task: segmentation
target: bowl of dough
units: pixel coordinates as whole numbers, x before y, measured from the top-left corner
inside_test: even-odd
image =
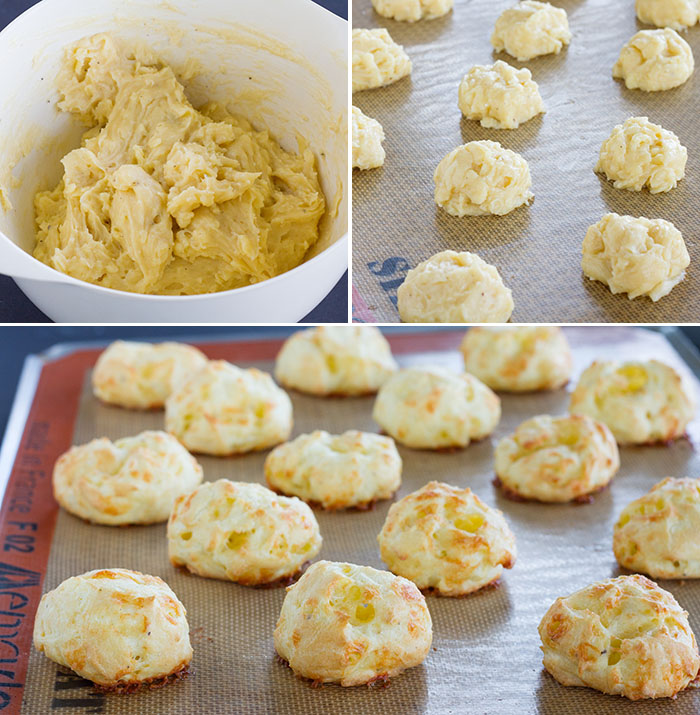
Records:
[[[67,322],[294,322],[316,306],[344,273],[348,264],[347,125],[347,24],[310,0],[171,0],[167,2],[106,0],[92,6],[67,0],[42,0],[0,33],[0,52],[9,71],[0,76],[0,153],[0,272],[13,277],[23,292],[53,320]]]

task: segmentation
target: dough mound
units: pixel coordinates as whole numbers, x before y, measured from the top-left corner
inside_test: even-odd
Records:
[[[417,491],[410,494],[391,506],[378,539],[382,558],[392,572],[409,579],[422,589],[433,589],[443,596],[460,596],[473,592],[498,581],[504,568],[511,569],[516,561],[515,539],[501,512],[486,505],[469,489],[462,489],[438,482],[432,481]]]
[[[569,28],[567,14],[564,9],[554,7],[549,3],[532,0],[523,0],[516,5],[504,11],[497,20],[491,38],[491,43],[497,52],[504,51],[520,61],[525,61],[541,55],[559,53],[563,47],[569,44],[572,36]]]
[[[180,385],[165,403],[165,427],[190,451],[213,455],[224,456],[269,448],[288,439],[292,429],[292,404],[287,394],[275,384],[270,375],[254,368],[245,370],[224,361],[212,361]]]
[[[638,19],[643,23],[654,25],[658,27],[669,27],[678,31],[696,24],[700,18],[700,0],[636,0],[635,6]]]
[[[385,135],[381,124],[376,120],[366,115],[359,108],[352,106],[352,167],[366,170],[383,166],[385,157],[385,151],[382,145]]]
[[[667,28],[654,30],[644,30],[637,33],[623,46],[618,60],[613,67],[613,78],[623,79],[628,89],[639,89],[649,92],[668,90],[680,86],[690,78],[694,70],[694,57],[690,46],[675,30]]]
[[[490,66],[476,65],[463,77],[459,86],[458,107],[467,119],[479,121],[484,128],[512,129],[546,111],[537,83],[532,80],[531,72],[527,68],[519,69],[499,60]]]
[[[683,281],[690,259],[682,235],[670,222],[660,219],[652,220],[612,214],[606,215],[596,224],[589,228],[583,243],[582,267],[584,274],[590,278],[607,284],[613,294],[627,293],[630,299],[645,295],[656,301],[671,292],[674,286]]]
[[[286,340],[277,358],[274,377],[285,387],[320,396],[336,395],[349,396],[373,394],[398,367],[392,355],[389,344],[378,328],[371,326],[325,326],[298,331]]]
[[[72,670],[78,675],[101,686],[115,688],[154,681],[183,671],[193,657],[185,608],[165,582],[156,577],[124,569],[102,569],[69,578],[53,590],[43,595],[37,611],[33,635],[35,647],[53,661]]]
[[[186,567],[189,571],[200,576],[237,582],[246,585],[266,584],[296,575],[305,563],[316,556],[320,550],[322,541],[317,522],[311,509],[299,499],[278,496],[262,485],[221,479],[203,484],[190,494],[181,496],[176,502],[168,523],[167,533],[169,558],[173,565]]]
[[[511,326],[490,328],[474,327],[469,329],[460,347],[464,359],[466,372],[473,374],[492,389],[508,392],[523,392],[558,389],[568,382],[572,369],[572,356],[567,339],[560,328],[544,326],[530,327]]]
[[[567,502],[575,500],[581,501],[607,486],[618,470],[620,465],[618,448],[613,435],[607,426],[583,415],[556,417],[544,415],[531,418],[519,425],[514,434],[499,441],[495,451],[495,473],[505,489],[524,499],[545,502]]]
[[[673,697],[682,690],[696,677],[700,663],[696,641],[685,613],[672,595],[645,577],[637,574],[597,582],[564,598],[558,598],[540,622],[539,632],[542,643],[544,668],[564,686],[587,686],[612,695],[620,695],[632,700],[652,698]]]
[[[658,483],[645,495],[633,501],[624,508],[614,528],[613,549],[618,562],[623,567],[636,572],[642,572],[654,578],[673,579],[700,578],[700,544],[697,538],[700,528],[700,480],[693,478],[669,478]]]
[[[497,141],[481,140],[461,145],[446,155],[438,165],[434,173],[435,191],[435,203],[453,216],[504,215],[527,203],[532,199],[530,170],[526,160],[518,154],[501,146]]]
[[[583,414],[604,423],[609,427],[619,444],[652,444],[668,442],[682,437],[688,424],[694,418],[694,405],[679,376],[673,368],[656,360],[646,362],[634,361],[622,363],[613,361],[595,362],[583,372],[572,395],[569,410],[570,414]]]
[[[99,357],[92,375],[93,393],[103,402],[133,409],[145,409],[162,408],[173,387],[181,382],[188,375],[204,366],[207,361],[206,356],[193,346],[172,342],[157,344],[135,342],[115,341]]]
[[[124,438],[113,442],[106,438],[95,439],[84,445],[72,447],[57,460],[53,473],[53,490],[56,501],[69,512],[91,522],[107,525],[149,524],[167,521],[176,498],[196,488],[202,480],[202,468],[180,443],[171,435],[158,431],[146,431],[136,436]]]
[[[500,400],[489,388],[472,375],[455,373],[445,368],[435,367],[402,369],[389,379],[378,393],[373,410],[373,418],[389,435],[406,446],[421,449],[436,449],[468,446],[471,441],[485,438],[496,428],[501,416]]]
[[[411,61],[404,49],[393,40],[386,29],[352,29],[352,88],[353,92],[389,85],[410,74],[412,69]]]
[[[372,0],[372,4],[376,12],[381,15],[399,21],[403,21],[414,22],[423,19],[433,19],[446,15],[452,8],[455,0]]]
[[[650,122],[647,117],[632,117],[614,128],[610,136],[602,145],[595,171],[602,173],[613,182],[616,189],[640,191],[646,186],[652,194],[670,191],[677,186],[678,181],[684,178],[687,159],[687,150],[674,133]]]
[[[102,33],[80,41],[67,50],[58,80],[61,111],[70,112],[89,127],[80,147],[63,157],[64,177],[55,189],[36,194],[37,242],[33,256],[53,268],[81,280],[112,289],[150,294],[186,295],[222,291],[258,283],[296,267],[319,237],[319,222],[325,211],[325,200],[319,182],[314,155],[303,137],[298,139],[299,154],[287,152],[265,131],[256,131],[250,123],[212,102],[194,110],[171,67]]]
[[[274,634],[275,648],[280,657],[287,661],[295,674],[318,682],[335,682],[345,686],[364,685],[377,679],[396,676],[405,669],[421,664],[428,655],[432,641],[432,622],[424,597],[411,581],[371,567],[325,561],[321,561],[312,565],[296,584],[288,588]]]
[[[397,292],[399,314],[404,323],[504,323],[508,321],[514,308],[511,290],[505,286],[497,269],[484,261],[477,254],[447,250],[435,255],[409,271]]]
[[[274,490],[299,497],[305,501],[319,504],[326,509],[342,509],[352,507],[368,507],[375,501],[389,498],[399,489],[401,482],[402,460],[391,438],[353,430],[339,435],[332,435],[324,431],[314,431],[275,448],[268,456],[265,462],[265,473],[268,484]]]

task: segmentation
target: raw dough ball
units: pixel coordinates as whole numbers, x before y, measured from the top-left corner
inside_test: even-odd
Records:
[[[382,143],[385,137],[381,124],[376,120],[366,115],[358,108],[353,105],[352,110],[352,166],[365,170],[379,167],[384,164],[385,154]]]
[[[632,117],[614,128],[609,138],[602,144],[598,162],[594,171],[604,173],[608,179],[614,182],[614,188],[640,191],[646,186],[652,194],[670,191],[684,178],[688,152],[674,133],[650,122],[647,117]]]
[[[292,404],[287,394],[275,384],[270,375],[254,368],[245,370],[224,361],[212,361],[180,385],[166,401],[165,412],[166,429],[191,451],[208,454],[223,456],[268,448],[288,439],[292,428]]]
[[[372,4],[376,12],[380,15],[400,21],[414,22],[423,19],[431,19],[443,16],[449,12],[453,6],[454,0],[372,0]]]
[[[326,209],[314,152],[300,135],[297,153],[284,150],[270,132],[230,113],[221,103],[205,102],[198,91],[199,110],[193,108],[177,75],[145,46],[128,44],[103,33],[80,40],[66,50],[57,82],[61,99],[57,107],[90,127],[79,146],[63,158],[63,179],[53,190],[40,192],[35,197],[37,240],[33,253],[36,259],[72,277],[110,289],[156,295],[184,295],[210,293],[256,284],[296,267],[319,238],[319,223]],[[220,63],[211,59],[209,80],[216,84]],[[61,126],[69,126],[68,116],[62,115]]]
[[[696,641],[689,624],[687,616],[671,594],[643,576],[635,574],[595,583],[567,597],[557,599],[540,622],[539,630],[544,654],[543,665],[555,679],[565,686],[587,686],[612,695],[621,695],[633,700],[650,698],[673,697],[696,677],[700,663]]]
[[[473,592],[498,581],[504,568],[511,569],[516,561],[515,538],[501,512],[486,505],[469,489],[463,489],[432,481],[417,491],[410,494],[391,506],[378,539],[382,558],[392,572],[409,579],[422,589],[433,589],[443,596],[460,596]]]
[[[179,383],[188,375],[204,366],[207,361],[206,356],[193,346],[172,342],[157,344],[135,342],[115,341],[98,358],[92,376],[94,395],[104,402],[130,408],[140,409],[161,408],[175,385]]]
[[[700,578],[700,543],[697,536],[700,531],[700,480],[693,478],[674,479],[669,477],[658,483],[645,495],[633,501],[624,508],[614,528],[613,549],[619,565],[630,570],[647,574],[654,578],[673,579]]]
[[[103,687],[116,688],[156,681],[185,670],[192,656],[185,608],[165,582],[156,577],[124,569],[104,569],[91,571],[65,580],[56,588],[43,595],[37,611],[33,635],[35,647],[53,661],[74,671],[78,675]]]
[[[436,449],[467,446],[471,441],[481,439],[491,434],[499,422],[501,414],[500,400],[490,389],[473,376],[466,373],[457,374],[445,368],[435,367],[402,369],[389,379],[378,393],[373,410],[373,419],[390,435],[404,445],[415,448]]]
[[[453,216],[504,215],[529,202],[533,197],[529,167],[525,159],[513,151],[503,148],[498,142],[483,140],[470,142],[455,149],[444,157],[434,172],[435,192],[435,202]]]
[[[410,74],[412,69],[411,61],[402,46],[394,42],[386,29],[353,29],[352,36],[352,92],[389,85]]]
[[[462,113],[467,119],[480,121],[481,125],[488,128],[513,129],[546,110],[535,81],[527,67],[519,70],[499,59],[495,64],[488,66],[476,65],[464,76],[459,86],[459,95],[458,104]]]
[[[448,250],[435,255],[409,271],[397,292],[399,313],[402,321],[409,323],[463,323],[508,322],[514,307],[511,290],[505,286],[497,269],[473,253]]]
[[[670,222],[661,219],[653,220],[613,214],[606,215],[596,224],[589,228],[583,243],[582,267],[584,274],[590,278],[607,284],[613,294],[627,293],[630,299],[647,294],[654,302],[671,292],[672,288],[683,280],[690,258],[681,234]]]
[[[387,572],[353,564],[321,561],[312,565],[296,584],[288,588],[274,634],[275,648],[280,657],[287,661],[295,674],[315,681],[339,683],[343,686],[354,686],[397,675],[403,670],[421,664],[428,655],[432,641],[432,622],[424,597],[412,582]]]
[[[604,423],[610,428],[619,444],[650,444],[667,442],[683,437],[687,424],[694,418],[694,404],[684,387],[680,377],[672,367],[655,360],[645,362],[634,361],[622,363],[612,361],[602,362],[596,361],[583,372],[572,395],[569,410],[573,414],[584,414]]]
[[[504,51],[520,61],[525,61],[537,56],[554,53],[558,54],[563,47],[569,44],[572,36],[568,26],[567,12],[563,9],[554,7],[549,3],[532,0],[523,0],[515,6],[504,11],[497,20],[490,41],[497,52]]]
[[[221,479],[203,484],[190,494],[181,496],[176,502],[168,523],[167,536],[170,561],[176,566],[184,566],[191,572],[201,576],[232,581],[247,585],[260,585],[291,577],[300,571],[304,563],[315,557],[320,550],[322,541],[318,524],[311,509],[299,499],[278,496],[262,485]]]
[[[556,417],[544,415],[531,418],[519,425],[514,434],[499,441],[495,451],[495,472],[506,492],[520,498],[544,502],[586,501],[590,495],[606,487],[619,469],[619,455],[614,436],[606,425],[583,415]]]
[[[265,473],[267,481],[272,489],[299,497],[305,501],[319,504],[325,509],[339,509],[351,507],[368,507],[376,501],[390,498],[397,490],[401,483],[402,460],[391,438],[358,431],[348,431],[340,435],[332,435],[324,431],[315,431],[277,447],[269,454],[265,462]]]
[[[686,82],[694,72],[694,57],[690,46],[674,29],[664,29],[639,31],[630,41],[623,46],[618,60],[613,68],[613,78],[624,79],[627,89],[639,89],[649,92],[667,90],[674,88]]]
[[[202,480],[202,468],[180,443],[171,435],[158,431],[146,431],[136,436],[124,438],[113,442],[106,438],[96,439],[84,445],[72,447],[57,460],[53,473],[53,491],[57,502],[70,513],[91,522],[108,525],[148,524],[167,521],[176,498],[196,488]]]
[[[473,374],[492,389],[510,392],[522,392],[558,389],[568,382],[572,369],[572,355],[566,338],[561,328],[544,326],[530,327],[511,326],[490,328],[474,327],[469,329],[461,345],[466,372]]]
[[[695,25],[700,18],[700,0],[636,0],[636,8],[637,16],[641,22],[659,27],[668,27],[678,30]]]
[[[397,364],[392,355],[389,344],[378,328],[371,326],[324,326],[296,332],[286,340],[277,358],[274,377],[285,387],[316,395],[339,395],[348,396],[374,394],[397,368]]]

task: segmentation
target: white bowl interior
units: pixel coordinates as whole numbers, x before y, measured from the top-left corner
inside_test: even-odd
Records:
[[[61,157],[78,145],[85,128],[65,113],[58,112],[55,79],[65,46],[83,37],[106,30],[133,42],[147,42],[180,75],[195,74],[184,82],[189,99],[197,106],[214,99],[252,121],[258,127],[266,126],[286,149],[297,149],[297,132],[308,140],[316,156],[323,188],[329,208],[321,226],[321,239],[310,257],[329,247],[347,232],[349,206],[346,188],[348,173],[347,123],[347,25],[309,0],[170,0],[158,4],[150,0],[102,0],[98,3],[85,3],[72,0],[44,0],[0,34],[0,49],[7,68],[0,75],[0,184],[14,209],[0,212],[0,232],[29,253],[35,244],[34,196],[37,191],[54,187],[62,175]],[[50,278],[53,271],[48,270],[38,278]]]

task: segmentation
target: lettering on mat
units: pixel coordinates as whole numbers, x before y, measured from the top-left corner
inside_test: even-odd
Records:
[[[397,305],[397,297],[396,292],[398,288],[403,282],[407,273],[411,267],[409,263],[405,258],[396,256],[385,259],[383,262],[374,261],[367,264],[368,268],[373,275],[377,277],[379,285],[396,308]]]

